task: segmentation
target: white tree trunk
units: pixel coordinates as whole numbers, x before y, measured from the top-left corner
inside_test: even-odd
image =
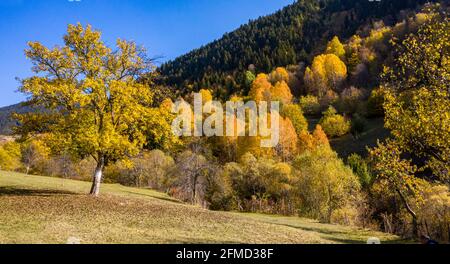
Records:
[[[103,158],[101,158],[98,163],[96,168],[90,193],[90,195],[97,197],[99,194],[100,190],[100,186],[102,179],[104,167],[104,162]]]

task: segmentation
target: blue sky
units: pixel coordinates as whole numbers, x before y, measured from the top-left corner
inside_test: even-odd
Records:
[[[103,37],[108,45],[113,45],[117,37],[135,41],[147,48],[150,56],[163,56],[162,61],[172,59],[222,36],[225,32],[230,32],[249,20],[272,13],[293,2],[293,0],[82,0],[78,2],[67,0],[0,0],[0,107],[20,102],[26,99],[16,91],[19,85],[15,78],[25,78],[31,76],[30,65],[24,55],[24,50],[28,41],[39,41],[48,46],[62,44],[62,38],[68,24],[73,24],[79,22],[92,25],[103,32]]]

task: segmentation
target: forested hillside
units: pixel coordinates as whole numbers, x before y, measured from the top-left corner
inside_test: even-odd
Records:
[[[16,125],[17,121],[12,118],[11,114],[14,113],[18,113],[20,114],[30,112],[32,109],[29,107],[24,106],[21,104],[17,104],[6,107],[0,108],[0,135],[7,135],[12,133],[12,127]]]
[[[357,30],[369,25],[376,20],[382,19],[386,25],[391,25],[403,18],[400,10],[412,8],[429,1],[419,0],[410,0],[371,2],[367,0],[300,0],[276,13],[250,22],[233,32],[225,34],[222,38],[165,64],[160,67],[161,77],[159,81],[161,84],[176,87],[184,93],[193,90],[197,91],[202,88],[210,88],[216,91],[217,95],[223,97],[234,93],[243,94],[249,89],[245,74],[248,68],[257,72],[269,72],[276,67],[310,62],[315,54],[325,46],[328,40],[335,36],[345,40],[354,34]]]
[[[260,18],[240,27],[235,31],[226,34],[220,39],[165,64],[160,67],[160,75],[156,82],[161,85],[156,96],[155,100],[160,101],[167,97],[171,90],[183,95],[205,88],[213,90],[218,97],[224,98],[234,93],[244,95],[248,93],[251,83],[246,75],[248,69],[255,73],[264,72],[269,72],[277,66],[298,65],[293,70],[302,74],[304,70],[303,65],[308,64],[316,54],[320,52],[333,36],[338,36],[344,40],[349,38],[359,29],[370,28],[372,22],[382,18],[387,25],[393,24],[402,19],[405,14],[399,10],[415,8],[427,0],[410,0],[371,2],[364,0],[300,0],[274,14]],[[11,127],[17,123],[9,117],[12,112],[23,113],[31,110],[18,104],[7,107],[0,108],[0,134],[11,134]],[[294,95],[301,95],[301,91],[290,85]]]

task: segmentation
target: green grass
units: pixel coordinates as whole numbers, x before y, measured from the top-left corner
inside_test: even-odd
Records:
[[[356,138],[350,134],[336,139],[332,139],[330,143],[333,149],[338,153],[341,158],[346,158],[352,154],[356,153],[364,157],[368,155],[367,148],[368,147],[372,148],[376,146],[378,140],[382,141],[387,138],[390,134],[388,130],[384,128],[384,123],[383,118],[378,118],[376,119],[368,119],[367,127],[363,133]]]
[[[90,187],[90,183],[55,178],[26,175],[0,171],[0,243],[66,243],[69,237],[76,237],[83,243],[295,243],[299,244],[318,243],[364,243],[368,237],[377,236],[386,242],[393,243],[399,241],[398,237],[356,228],[321,224],[315,221],[293,217],[269,216],[265,215],[219,212],[214,212],[181,203],[165,194],[154,191],[107,184],[102,185],[102,194],[100,198],[89,197],[86,193]]]

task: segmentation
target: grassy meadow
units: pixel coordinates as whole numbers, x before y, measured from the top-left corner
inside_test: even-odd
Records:
[[[90,187],[90,183],[49,177],[32,176],[16,173],[0,171],[0,243],[43,243],[60,244],[65,243],[72,237],[79,239],[83,243],[194,243],[293,243],[298,244],[321,243],[365,243],[369,237],[377,236],[385,243],[405,242],[395,236],[358,228],[324,224],[311,220],[302,218],[228,212],[213,212],[194,206],[184,204],[162,193],[144,189],[130,188],[115,184],[103,184],[101,198],[92,198],[86,194]]]

